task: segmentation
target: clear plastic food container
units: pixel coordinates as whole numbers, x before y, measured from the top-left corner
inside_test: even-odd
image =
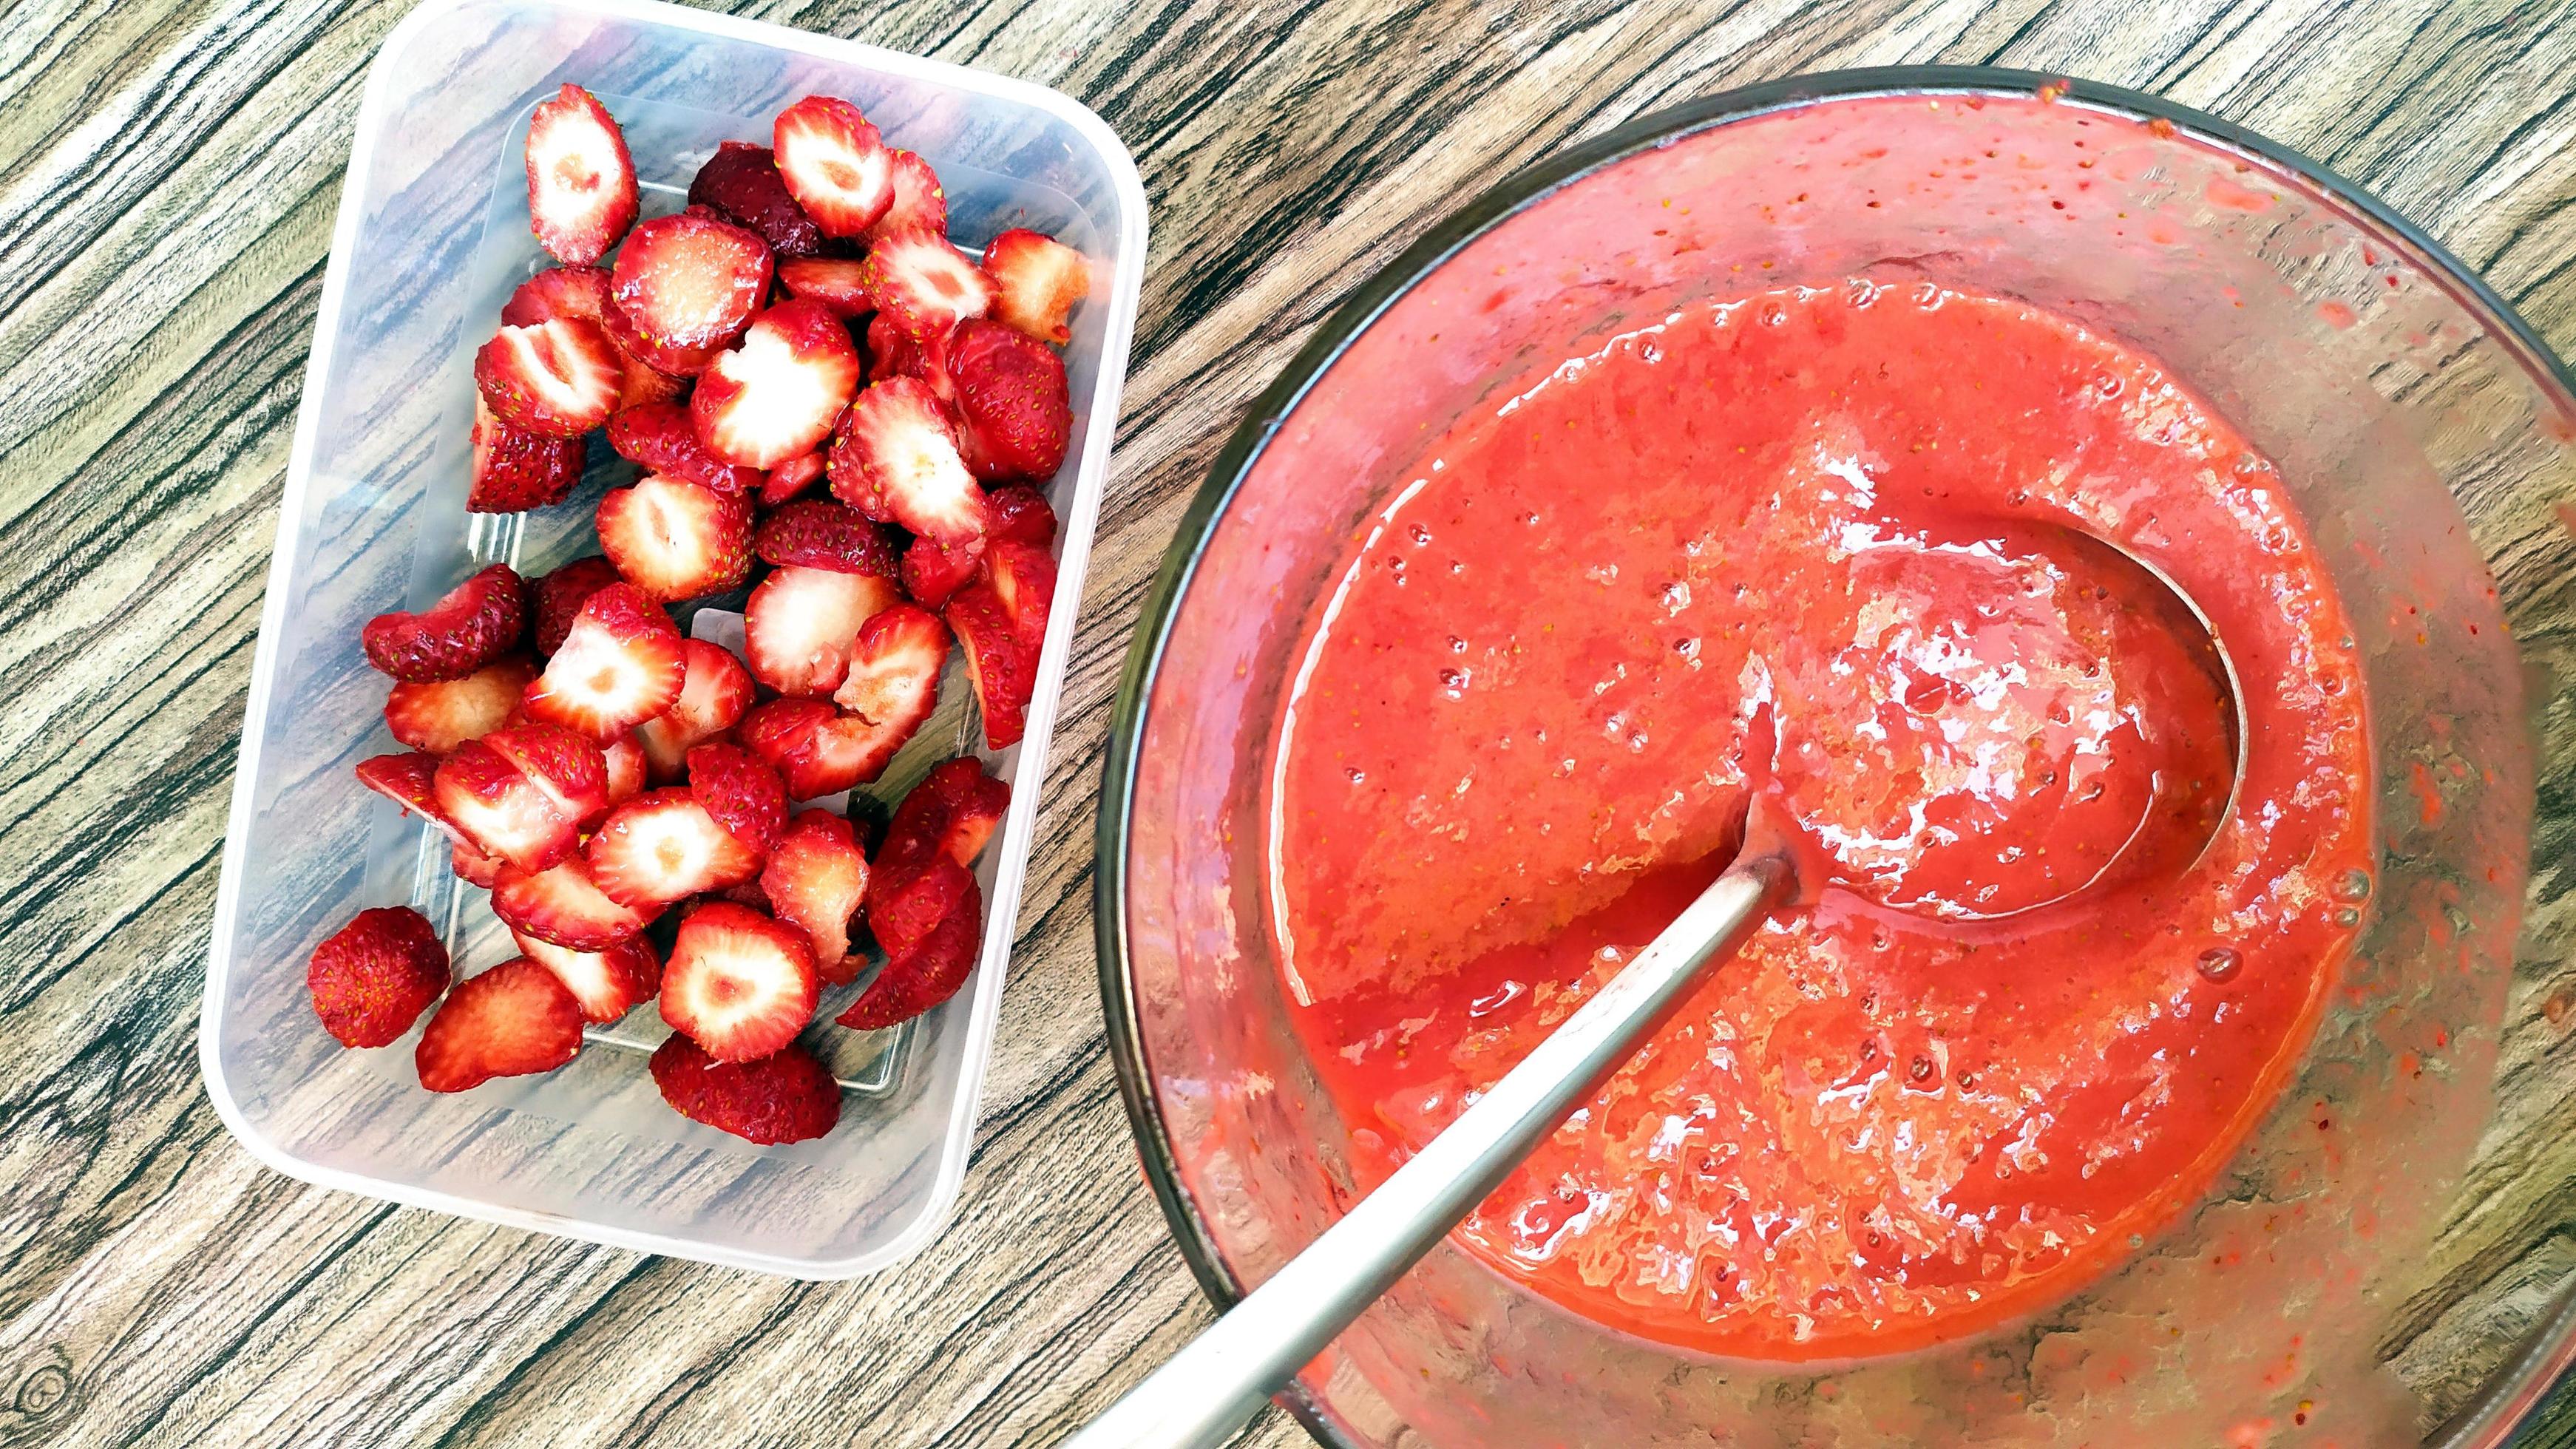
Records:
[[[947,1215],[967,1163],[1058,697],[1109,452],[1146,249],[1144,194],[1130,155],[1099,118],[1063,95],[1026,83],[779,27],[625,0],[430,0],[393,30],[369,72],[324,287],[254,666],[211,944],[200,1053],[210,1094],[228,1128],[264,1163],[303,1180],[528,1228],[800,1277],[851,1277],[902,1259],[927,1242]],[[442,1097],[417,1086],[409,1039],[380,1051],[344,1051],[318,1027],[303,981],[308,953],[363,906],[412,903],[442,927],[464,975],[514,954],[480,891],[451,880],[442,839],[353,781],[354,763],[395,747],[380,718],[386,682],[363,661],[358,629],[379,611],[422,606],[486,561],[507,560],[532,575],[594,550],[590,503],[635,472],[594,441],[591,476],[566,504],[520,517],[466,515],[473,356],[515,283],[548,263],[528,232],[521,146],[531,108],[567,80],[596,93],[625,128],[650,215],[679,210],[691,175],[724,139],[766,140],[773,113],[809,92],[850,98],[897,144],[931,160],[946,186],[952,233],[969,250],[1013,225],[1052,232],[1095,262],[1066,356],[1075,411],[1071,450],[1049,496],[1061,519],[1059,593],[1023,744],[984,758],[1014,789],[1007,821],[979,867],[988,913],[980,965],[963,993],[926,1017],[887,1032],[851,1033],[827,1021],[855,988],[832,990],[806,1039],[844,1082],[843,1118],[827,1138],[764,1149],[682,1119],[660,1101],[642,1057],[666,1033],[651,1002],[600,1029],[568,1068]],[[952,662],[940,712],[870,793],[889,801],[936,760],[981,744],[963,669]],[[684,624],[714,634],[729,622],[712,613]]]

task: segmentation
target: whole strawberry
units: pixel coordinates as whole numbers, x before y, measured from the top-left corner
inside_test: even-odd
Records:
[[[407,906],[363,910],[345,927],[317,947],[308,963],[308,983],[317,1015],[329,1033],[347,1047],[382,1047],[399,1039],[448,986],[450,978],[448,954],[427,920]]]

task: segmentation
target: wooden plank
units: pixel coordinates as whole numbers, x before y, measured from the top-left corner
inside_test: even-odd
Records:
[[[1154,243],[1111,496],[1088,588],[975,1162],[954,1226],[916,1261],[857,1284],[804,1285],[541,1238],[303,1187],[260,1170],[215,1122],[194,1068],[195,1000],[264,566],[362,68],[404,7],[325,0],[13,0],[0,8],[0,625],[0,1067],[0,1445],[1050,1444],[1207,1319],[1136,1173],[1092,1005],[1090,826],[1106,705],[1142,591],[1189,495],[1239,412],[1341,296],[1468,194],[1557,147],[1674,101],[1804,69],[1933,60],[2056,69],[2162,92],[2264,130],[2374,188],[2485,272],[2563,352],[2576,350],[2576,33],[2568,7],[2404,0],[2200,0],[2149,8],[2094,0],[1487,4],[1088,2],[754,4],[742,12],[1000,70],[1062,88],[1097,108],[1136,152],[1153,201]],[[2530,1085],[2513,1120],[2535,1158],[2459,1259],[2488,1296],[2436,1306],[2402,1363],[2429,1383],[2528,1314],[2568,1272],[2561,1105],[2576,1077],[2546,960],[2519,999],[2507,1056]],[[2532,1443],[2576,1441],[2576,1407],[2561,1399]],[[1285,1446],[1303,1437],[1275,1413],[1244,1442]]]

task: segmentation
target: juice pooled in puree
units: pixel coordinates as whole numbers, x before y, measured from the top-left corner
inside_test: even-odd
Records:
[[[1970,1333],[2066,1296],[2201,1194],[2299,1057],[2371,882],[2361,670],[2336,597],[2271,465],[2149,357],[2022,302],[1858,282],[1694,304],[1527,378],[1435,440],[1313,612],[1276,736],[1269,795],[1272,926],[1299,1029],[1345,1119],[1364,1187],[1417,1149],[1655,935],[1732,857],[1753,791],[1764,791],[1814,853],[1802,904],[1777,911],[1661,1032],[1459,1229],[1472,1252],[1578,1315],[1666,1343],[1730,1356],[1812,1360],[1900,1350]],[[2242,681],[2242,733],[2202,629],[2153,578],[2067,529],[2114,541],[2196,601]]]

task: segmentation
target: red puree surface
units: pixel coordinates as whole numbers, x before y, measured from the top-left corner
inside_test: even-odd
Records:
[[[2270,465],[2148,357],[2024,303],[1859,283],[1695,305],[1529,378],[1437,441],[1309,620],[1302,667],[1278,726],[1270,801],[1274,929],[1300,1029],[1348,1123],[1364,1181],[1393,1169],[1642,947],[1732,855],[1753,789],[1770,790],[1826,865],[1824,889],[1776,915],[1641,1054],[1461,1228],[1473,1252],[1579,1315],[1664,1342],[1729,1356],[1804,1359],[1893,1351],[1954,1337],[2045,1305],[2107,1268],[2205,1190],[2300,1056],[2369,884],[2368,759],[2359,664],[2336,598]],[[2245,682],[2245,776],[2232,799],[2235,729],[2206,636],[2149,574],[2067,529],[2082,528],[2161,568],[2201,605]]]

